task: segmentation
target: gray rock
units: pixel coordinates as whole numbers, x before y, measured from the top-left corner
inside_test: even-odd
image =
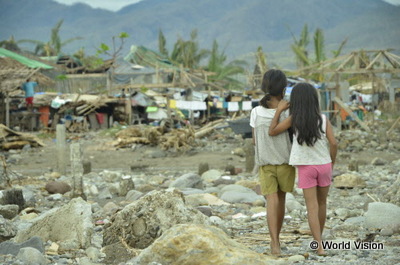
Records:
[[[113,197],[109,189],[110,188],[106,188],[102,189],[98,196],[99,199],[103,200],[107,199],[111,199]]]
[[[111,215],[118,211],[119,210],[119,206],[117,205],[113,202],[109,202],[107,203],[103,206],[103,210],[106,215]]]
[[[1,204],[5,205],[10,204],[14,204],[19,206],[19,211],[21,211],[25,206],[25,200],[23,195],[23,191],[21,189],[17,189],[13,188],[14,189],[10,189],[6,190],[0,192],[2,193],[1,200]]]
[[[365,215],[366,219],[365,224],[367,228],[378,229],[390,228],[393,229],[400,229],[400,207],[396,205],[389,203],[376,202],[368,203],[368,210]]]
[[[238,185],[232,184],[234,185],[228,185],[221,189],[220,198],[225,201],[231,203],[252,203],[256,201],[261,200],[265,202],[265,198],[263,196],[259,195],[251,189]]]
[[[65,194],[66,192],[71,191],[71,187],[68,183],[60,181],[50,181],[52,182],[48,182],[45,187],[46,191],[47,191],[51,194],[55,194],[57,193],[61,194]]]
[[[99,175],[102,179],[108,182],[115,183],[119,181],[122,177],[123,176],[122,172],[115,171],[111,171],[105,170],[101,172],[100,171]],[[91,172],[90,174],[92,174]]]
[[[62,194],[58,193],[54,194],[53,194],[47,197],[49,201],[58,201],[62,200],[63,196]]]
[[[16,216],[17,216],[19,211],[19,207],[20,206],[11,204],[9,205],[0,205],[0,215],[7,219],[12,219]]]
[[[193,188],[202,189],[203,187],[203,182],[200,176],[194,173],[188,173],[181,176],[174,181],[168,186],[171,187],[175,187],[179,189],[186,188]]]
[[[37,236],[33,236],[33,237],[26,241],[22,243],[15,243],[11,241],[6,241],[1,243],[0,246],[0,254],[5,255],[11,254],[12,255],[16,256],[21,248],[31,247],[36,249],[40,252],[44,254],[44,250],[45,251],[43,242],[41,238]]]
[[[15,241],[21,243],[36,235],[41,237],[45,241],[50,240],[54,242],[59,242],[71,248],[69,249],[84,248],[89,247],[91,242],[91,238],[93,231],[93,227],[91,205],[83,200],[81,197],[73,199],[67,204],[60,208],[54,208],[38,217],[32,221],[31,226],[23,230],[19,230],[15,238]]]
[[[47,260],[46,259],[40,251],[35,248],[30,247],[26,247],[21,249],[20,250],[16,257],[16,258],[20,260],[26,265],[45,265],[47,264]]]
[[[210,183],[218,179],[222,176],[222,173],[220,171],[213,169],[212,169],[205,172],[201,175],[201,177],[205,182],[209,182]]]
[[[386,165],[388,162],[385,160],[381,158],[377,157],[375,157],[371,162],[371,164],[377,166],[382,165]]]
[[[390,228],[385,228],[381,230],[380,233],[381,236],[392,236],[394,234],[394,230]]]
[[[345,220],[345,223],[348,224],[353,224],[362,226],[363,225],[365,221],[365,217],[364,216],[360,216],[358,217],[351,217]]]
[[[200,175],[200,176],[205,172],[209,170],[209,164],[207,163],[200,163],[198,167],[198,175]]]
[[[2,216],[0,216],[0,242],[2,242],[8,240],[16,235],[17,231],[17,229],[13,223],[6,219]]]
[[[249,249],[245,246],[232,239],[222,230],[216,227],[212,226],[189,224],[178,224],[168,230],[150,246],[142,251],[139,255],[126,264],[130,264],[145,265],[157,263],[166,264],[194,264],[194,261],[200,261],[196,264],[246,264],[259,265],[274,264],[273,258],[265,255],[259,254]]]
[[[182,193],[175,189],[170,189],[163,191],[153,191],[147,194],[138,200],[133,202],[114,215],[113,222],[105,225],[103,234],[104,238],[103,245],[105,246],[120,242],[121,236],[130,247],[143,249],[150,245],[165,231],[176,224],[186,223],[209,224],[208,218],[192,207],[185,205]]]
[[[85,252],[86,252],[86,254],[90,260],[94,262],[98,262],[101,256],[101,253],[99,249],[92,247],[88,247],[90,248],[87,248]]]
[[[212,214],[212,208],[208,206],[199,206],[195,208],[200,211],[202,213],[208,217],[210,217]]]
[[[130,202],[136,201],[137,200],[144,195],[142,192],[135,190],[130,190],[125,197],[125,201],[126,200]]]
[[[120,182],[120,189],[119,196],[126,196],[129,191],[134,189],[135,187],[135,185],[133,181],[131,176],[123,176]]]

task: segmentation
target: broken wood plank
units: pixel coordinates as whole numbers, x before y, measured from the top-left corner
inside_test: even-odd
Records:
[[[396,127],[398,123],[399,125],[400,119],[400,117],[398,117],[391,127],[387,132],[387,134],[390,134]]]
[[[370,132],[370,128],[362,121],[358,118],[358,116],[354,114],[352,110],[340,99],[337,97],[336,97],[332,100],[334,101],[350,115],[362,128],[368,132]]]

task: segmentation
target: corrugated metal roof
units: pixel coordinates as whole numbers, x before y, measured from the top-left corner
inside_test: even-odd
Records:
[[[33,60],[26,57],[10,51],[6,49],[2,48],[0,48],[0,57],[4,57],[11,58],[29,67],[30,68],[38,68],[49,69],[53,69],[53,67],[38,61]]]

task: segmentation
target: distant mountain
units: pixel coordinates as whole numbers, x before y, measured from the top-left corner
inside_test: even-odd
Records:
[[[167,46],[171,49],[179,35],[187,40],[192,29],[198,29],[198,39],[202,48],[211,48],[212,42],[216,38],[221,47],[226,47],[226,52],[231,58],[242,57],[251,53],[261,46],[268,56],[268,60],[282,66],[289,66],[293,64],[293,56],[289,46],[292,42],[291,30],[297,37],[305,23],[309,24],[310,34],[310,50],[312,46],[312,34],[317,27],[324,29],[328,56],[331,50],[335,50],[343,39],[349,38],[345,51],[360,49],[382,49],[391,48],[400,49],[400,7],[376,0],[246,0],[144,0],[126,7],[117,12],[95,9],[83,4],[68,6],[48,0],[0,0],[0,40],[8,39],[11,34],[18,40],[23,39],[49,40],[51,28],[63,17],[64,23],[61,29],[62,39],[80,36],[85,39],[74,42],[65,47],[65,52],[73,52],[83,46],[89,54],[102,42],[111,44],[111,37],[121,32],[127,32],[130,36],[125,47],[126,52],[131,44],[142,45],[157,50],[158,44],[158,32],[161,28],[167,40]]]

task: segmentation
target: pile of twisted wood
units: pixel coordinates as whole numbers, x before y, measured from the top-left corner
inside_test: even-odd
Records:
[[[223,122],[223,120],[219,120],[210,123],[196,131],[191,126],[180,129],[174,129],[170,130],[164,126],[153,127],[140,125],[131,126],[121,131],[116,134],[116,140],[110,143],[113,146],[119,148],[129,147],[133,144],[143,144],[158,145],[163,150],[173,149],[177,151],[184,151],[195,145],[195,139],[203,137],[210,133]]]
[[[193,145],[195,141],[194,130],[190,127],[183,129],[176,129],[169,131],[165,130],[165,128],[161,126],[157,127],[146,127],[148,126],[132,126],[117,133],[116,135],[117,139],[110,144],[113,146],[119,148],[127,147],[133,144],[143,144],[158,145],[161,149],[166,150],[173,148],[177,151],[187,150],[191,146]]]
[[[15,149],[21,149],[26,145],[30,145],[33,147],[44,146],[44,143],[39,139],[35,136],[27,133],[21,133],[10,129],[6,126],[2,124],[0,124],[0,149],[6,150]]]

